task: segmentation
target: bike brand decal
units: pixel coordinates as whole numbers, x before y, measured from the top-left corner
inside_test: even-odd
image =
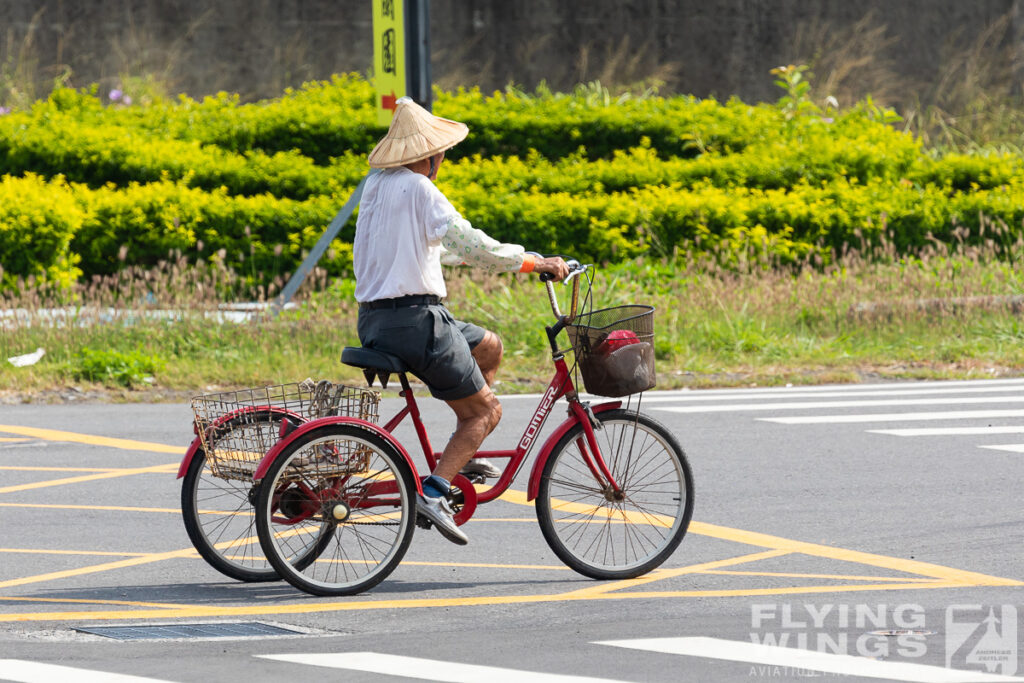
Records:
[[[529,450],[533,442],[540,430],[552,406],[557,399],[557,393],[555,387],[551,385],[546,393],[540,403],[537,410],[533,416],[519,443],[519,448],[525,451]]]

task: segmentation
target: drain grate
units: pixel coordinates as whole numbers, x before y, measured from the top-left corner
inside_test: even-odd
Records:
[[[291,635],[306,635],[305,632],[259,622],[240,622],[238,623],[204,623],[149,625],[73,627],[75,631],[121,640],[172,639],[235,638],[269,637]]]

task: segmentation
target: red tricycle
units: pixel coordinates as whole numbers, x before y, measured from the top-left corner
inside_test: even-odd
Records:
[[[342,362],[362,369],[372,387],[375,378],[386,388],[390,375],[397,375],[405,405],[383,425],[377,423],[379,392],[321,381],[201,396],[193,400],[196,437],[181,467],[183,516],[190,538],[204,559],[226,575],[249,582],[282,578],[301,590],[318,595],[348,595],[365,591],[385,579],[401,562],[417,525],[416,495],[440,456],[432,447],[402,360],[371,349],[348,347],[342,353]],[[513,449],[480,451],[474,457],[505,461],[501,476],[488,489],[460,474],[453,480],[450,501],[457,524],[468,522],[478,506],[501,497],[519,473],[557,401],[565,397],[569,416],[546,437],[532,466],[525,495],[534,505],[543,536],[556,555],[572,569],[595,579],[630,579],[658,567],[672,554],[687,532],[693,509],[693,477],[682,448],[670,430],[632,406],[633,397],[654,386],[653,308],[633,305],[579,313],[580,284],[589,267],[571,261],[571,310],[561,314],[552,281],[545,282],[555,324],[546,328],[555,373]],[[427,464],[422,471],[393,431],[408,416]],[[572,352],[588,392],[617,399],[594,404],[581,400],[566,355]],[[571,348],[561,349],[558,340],[566,330]]]

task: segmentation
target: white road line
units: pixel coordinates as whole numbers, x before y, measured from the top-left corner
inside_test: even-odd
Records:
[[[913,663],[881,661],[848,655],[834,654],[706,637],[683,637],[609,641],[603,641],[598,644],[670,654],[693,656],[765,665],[789,670],[786,680],[798,676],[802,672],[816,671],[828,673],[922,683],[1004,683],[1024,680],[1024,678],[1004,676],[979,672],[971,672]]]
[[[652,409],[681,413],[740,412],[753,411],[800,410],[835,408],[915,406],[934,405],[954,405],[1004,403],[1024,403],[1024,396],[1008,397],[934,398],[833,401],[762,403],[745,403],[721,405],[654,407]]]
[[[978,447],[989,449],[1020,453],[1024,453],[1024,444],[1010,444],[1006,445],[982,445]]]
[[[802,388],[794,388],[754,391],[735,390],[731,393],[718,393],[712,394],[701,391],[694,391],[669,395],[668,394],[644,395],[642,403],[721,401],[733,399],[774,399],[778,398],[793,399],[846,398],[926,395],[930,394],[939,395],[999,393],[1017,392],[1024,393],[1024,385],[1019,385],[984,387],[932,387],[928,385],[918,385],[880,390],[863,390],[853,391],[831,387],[827,390],[812,391]]]
[[[763,393],[767,394],[791,392],[817,392],[842,391],[854,393],[860,391],[926,388],[948,388],[952,390],[967,387],[1009,387],[1014,386],[1024,388],[1024,378],[1009,378],[1005,379],[914,381],[897,381],[885,383],[842,384],[748,387],[709,389],[653,390],[644,395],[675,395],[712,394]]]
[[[961,390],[966,390],[983,392],[987,390],[998,392],[1020,390],[1024,391],[1024,378],[1004,379],[915,381],[863,384],[840,384],[805,386],[776,387],[666,390],[652,390],[643,394],[643,401],[653,400],[666,401],[679,399],[692,400],[715,397],[753,397],[764,396],[769,397],[790,393],[817,393],[842,392],[845,396],[880,390],[889,391],[905,391],[909,393],[922,393],[937,389],[954,394]],[[499,394],[499,399],[539,399],[544,395],[536,392],[527,394]],[[602,398],[584,393],[580,396],[588,400]]]
[[[11,681],[18,683],[52,683],[57,680],[63,683],[168,683],[159,679],[140,677],[104,672],[87,670],[64,666],[13,659],[0,659],[0,680]]]
[[[1024,426],[987,426],[985,427],[960,427],[938,428],[919,428],[866,430],[871,433],[890,435],[905,437],[938,436],[981,435],[1014,434],[1024,434]]]
[[[459,683],[478,683],[482,681],[493,683],[617,683],[612,679],[596,678],[535,672],[487,666],[463,664],[452,662],[369,652],[346,652],[344,653],[265,655],[257,655],[261,658],[308,665],[368,672],[425,680]]]
[[[990,411],[953,411],[859,414],[821,415],[763,418],[755,418],[759,421],[771,422],[783,424],[827,424],[850,423],[918,421],[941,420],[1024,417],[1024,410],[992,410]]]

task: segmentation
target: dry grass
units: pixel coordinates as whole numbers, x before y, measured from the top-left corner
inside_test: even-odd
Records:
[[[599,269],[591,300],[595,309],[629,303],[647,303],[656,306],[656,346],[661,387],[797,383],[907,377],[986,377],[1024,373],[1024,325],[1018,316],[1024,304],[1024,239],[1007,240],[1007,226],[985,224],[991,239],[980,246],[936,244],[912,256],[898,256],[890,241],[837,255],[831,265],[778,268],[753,251],[724,268],[714,255],[683,254],[673,259],[640,261]],[[154,385],[119,396],[151,398],[154,392],[177,398],[212,387],[255,385],[319,376],[358,380],[358,373],[340,366],[336,358],[343,345],[356,344],[353,281],[318,279],[304,292],[299,310],[239,323],[218,322],[206,316],[240,280],[210,265],[198,271],[170,261],[159,271],[128,271],[116,277],[83,285],[70,296],[28,286],[17,296],[7,295],[0,308],[19,306],[28,311],[25,321],[8,325],[0,339],[0,359],[45,347],[48,353],[38,365],[27,368],[0,367],[0,391],[46,391],[74,385],[86,393],[99,387],[76,379],[76,364],[85,349],[149,355],[163,363]],[[528,276],[483,277],[468,270],[449,273],[450,307],[455,314],[501,333],[506,352],[499,391],[536,390],[551,372],[543,327],[552,321],[542,286]],[[45,315],[48,307],[73,304],[76,315],[55,326]],[[140,311],[176,310],[175,318],[147,319]],[[91,314],[112,306],[120,310],[114,317]]]
[[[851,25],[839,28],[815,19],[796,26],[793,62],[808,64],[813,72],[815,99],[822,100],[833,95],[842,107],[848,107],[869,96],[878,104],[895,108],[904,119],[904,127],[920,138],[926,147],[961,150],[999,148],[1020,152],[1024,133],[1024,100],[1019,84],[1013,20],[1010,13],[999,18],[974,37],[956,31],[942,44],[936,79],[930,81],[916,80],[902,74],[892,55],[898,39],[873,11]]]

